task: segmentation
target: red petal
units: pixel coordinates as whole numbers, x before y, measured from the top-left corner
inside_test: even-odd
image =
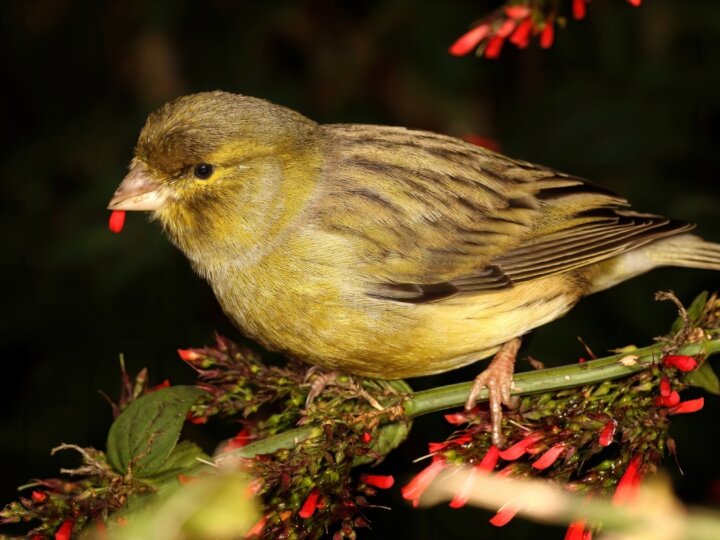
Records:
[[[668,355],[663,358],[663,363],[665,367],[674,367],[684,372],[688,372],[694,370],[698,365],[696,359],[690,356],[682,355]]]
[[[503,460],[511,461],[519,458],[527,452],[527,448],[542,439],[542,435],[538,433],[533,433],[523,439],[500,453],[499,455]]]
[[[559,443],[553,446],[549,449],[538,459],[532,463],[533,468],[540,470],[546,469],[552,465],[560,456],[565,450],[565,444]]]
[[[531,14],[531,9],[526,5],[513,5],[505,7],[505,12],[507,16],[513,19],[523,19],[527,17]]]
[[[523,20],[508,40],[519,48],[524,49],[529,45],[529,39],[533,26],[533,22],[530,18],[526,18],[528,19]]]
[[[493,444],[488,450],[478,466],[478,469],[484,471],[489,472],[494,470],[500,456],[500,450]]]
[[[506,19],[498,29],[495,35],[503,38],[507,38],[513,31],[517,25],[517,21],[510,19]]]
[[[55,540],[70,540],[74,524],[74,520],[66,519],[58,529],[55,533]]]
[[[632,6],[637,7],[641,6],[642,0],[628,0],[628,4],[629,2]]]
[[[520,510],[516,508],[507,504],[500,508],[494,517],[489,520],[491,524],[497,527],[501,527],[505,525],[511,521]]]
[[[554,24],[553,20],[549,18],[545,22],[540,37],[540,44],[541,48],[547,49],[551,47],[553,43],[554,39]]]
[[[625,504],[633,499],[637,492],[640,482],[639,468],[642,462],[640,456],[634,456],[630,461],[623,475],[618,483],[611,502],[616,506]]]
[[[381,489],[388,489],[394,485],[394,477],[391,475],[379,475],[361,474],[359,478],[362,483]]]
[[[413,506],[417,506],[422,495],[427,488],[446,465],[445,460],[439,457],[435,457],[429,466],[424,469],[414,477],[411,480],[408,484],[401,489],[402,497],[413,502]]]
[[[250,432],[247,428],[244,428],[239,432],[231,439],[227,443],[223,449],[223,452],[227,452],[241,448],[245,446],[251,442],[252,436]]]
[[[584,540],[585,526],[585,520],[579,520],[571,523],[568,527],[564,540]]]
[[[268,519],[268,515],[265,515],[259,520],[245,533],[244,538],[249,538],[255,536],[260,537],[265,527],[266,523]]]
[[[319,492],[317,488],[314,488],[310,493],[303,504],[298,514],[301,518],[306,519],[310,518],[314,513],[317,507],[317,503],[319,496]]]
[[[601,432],[599,438],[599,444],[605,447],[609,446],[613,441],[617,423],[615,420],[611,420],[606,423]]]
[[[702,397],[692,400],[688,400],[680,403],[672,407],[669,412],[671,414],[683,414],[696,412],[702,409],[704,405],[704,398]]]
[[[663,377],[660,382],[660,396],[665,397],[669,397],[672,391],[669,379],[667,377]]]
[[[449,505],[452,508],[459,508],[465,505],[468,500],[474,484],[477,471],[475,467],[474,467],[468,471],[465,481],[459,492],[455,494]]]
[[[586,12],[586,5],[585,0],[573,0],[572,9],[573,16],[576,20],[580,20],[585,18]]]
[[[123,210],[113,210],[110,216],[108,225],[110,230],[115,233],[119,233],[123,230],[125,220],[126,212]]]
[[[485,58],[492,59],[498,58],[501,52],[502,48],[505,38],[495,35],[489,41],[484,53]]]
[[[474,50],[480,42],[488,36],[490,29],[489,24],[484,24],[474,28],[456,40],[449,49],[450,54],[457,56],[463,56]]]

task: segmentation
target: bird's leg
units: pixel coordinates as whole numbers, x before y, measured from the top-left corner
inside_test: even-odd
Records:
[[[305,406],[307,408],[311,406],[316,398],[322,393],[324,389],[340,375],[338,371],[332,371],[325,373],[320,373],[310,384],[310,389],[307,396]],[[305,380],[309,380],[314,375],[317,370],[317,366],[312,366],[306,375]]]
[[[477,396],[484,387],[488,388],[492,428],[492,441],[496,446],[501,447],[503,443],[501,430],[502,414],[502,403],[512,408],[517,405],[517,397],[513,398],[511,394],[512,377],[517,354],[521,344],[521,338],[515,338],[502,345],[487,368],[476,377],[465,405],[465,410],[470,410],[475,407]]]

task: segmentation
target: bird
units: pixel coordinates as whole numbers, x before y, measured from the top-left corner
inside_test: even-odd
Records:
[[[211,287],[225,313],[246,336],[274,351],[344,373],[386,379],[409,378],[445,372],[492,356],[489,366],[476,378],[465,407],[473,408],[480,390],[488,387],[493,442],[502,445],[502,405],[512,406],[512,374],[523,335],[565,314],[582,298],[660,266],[674,266],[720,270],[720,246],[690,234],[693,224],[632,210],[625,199],[582,178],[497,153],[451,136],[400,127],[352,124],[318,124],[295,111],[258,98],[214,90],[180,97],[151,112],[139,136],[128,172],[111,198],[109,210],[147,211]]]

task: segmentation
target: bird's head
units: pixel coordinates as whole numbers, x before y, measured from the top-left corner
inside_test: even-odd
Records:
[[[140,134],[128,174],[116,190],[108,206],[112,210],[151,211],[154,218],[159,219],[171,237],[181,248],[190,247],[187,243],[236,235],[250,234],[253,228],[258,232],[273,219],[272,214],[291,163],[304,155],[303,150],[314,137],[317,125],[298,113],[260,99],[217,91],[184,96],[166,104],[150,115]]]

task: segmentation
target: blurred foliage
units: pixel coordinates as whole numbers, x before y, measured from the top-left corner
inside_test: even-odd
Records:
[[[107,232],[105,205],[126,169],[137,134],[150,110],[178,94],[217,88],[262,97],[296,109],[317,121],[397,124],[458,135],[473,133],[498,139],[506,153],[588,177],[627,196],[637,208],[696,221],[703,236],[720,242],[720,195],[716,187],[720,172],[720,2],[649,0],[636,10],[621,0],[592,1],[586,21],[570,22],[550,51],[505,49],[499,61],[450,57],[447,46],[498,2],[461,0],[443,3],[403,0],[334,2],[330,0],[274,1],[9,0],[0,5],[6,96],[0,174],[0,226],[3,238],[0,349],[4,380],[0,423],[3,502],[14,498],[14,488],[29,478],[51,474],[60,464],[48,451],[62,441],[101,446],[112,415],[96,392],[118,388],[117,354],[124,351],[131,372],[147,364],[153,385],[168,376],[174,384],[193,381],[192,372],[175,358],[175,348],[208,343],[213,329],[237,337],[209,291],[154,225],[132,214],[121,236]],[[672,288],[685,303],[702,289],[716,290],[719,279],[711,272],[669,269],[658,271],[583,301],[570,315],[533,333],[524,351],[550,364],[571,361],[586,354],[581,346],[558,348],[580,334],[597,353],[632,341],[642,343],[667,327],[674,307],[652,304],[653,291]],[[692,503],[720,503],[720,471],[713,446],[703,440],[704,427],[720,410],[718,403],[709,399],[704,412],[686,419],[675,433],[685,477],[676,478],[679,494]],[[477,510],[409,510],[395,492],[385,496],[394,513],[375,511],[373,539],[399,532],[417,538],[462,538],[478,521]],[[414,443],[403,446],[391,459],[401,482],[410,460],[422,452],[423,443],[448,430],[439,418],[419,420]],[[477,367],[413,382],[417,388],[471,378]],[[526,535],[537,526],[519,522],[492,534],[506,538]]]

